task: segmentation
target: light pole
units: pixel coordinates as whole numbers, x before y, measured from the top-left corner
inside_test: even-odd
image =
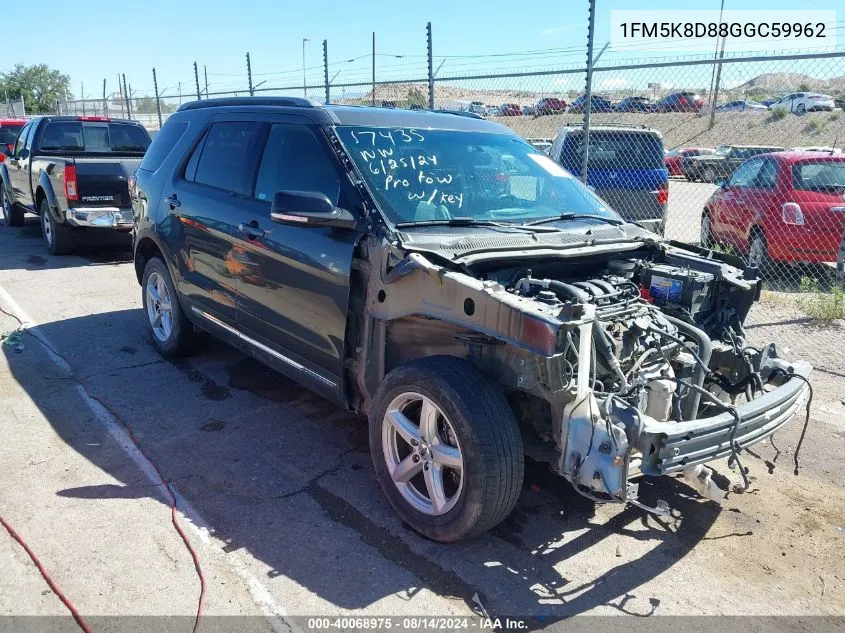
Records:
[[[307,97],[307,89],[306,68],[306,64],[305,47],[306,43],[311,40],[308,38],[302,38],[302,56],[303,78],[303,96]]]

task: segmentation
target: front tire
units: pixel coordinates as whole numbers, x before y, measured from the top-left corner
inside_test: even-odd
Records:
[[[142,279],[142,296],[143,308],[150,338],[161,355],[170,358],[186,355],[196,351],[202,338],[193,325],[185,316],[180,304],[176,290],[165,262],[160,257],[153,257],[146,264]]]
[[[516,504],[523,480],[524,461],[521,436],[514,416],[502,393],[465,360],[447,356],[432,356],[413,361],[396,368],[387,375],[375,395],[369,421],[369,439],[376,476],[388,500],[403,521],[420,534],[438,542],[453,542],[485,532],[503,520]]]
[[[707,183],[711,183],[715,182],[716,178],[716,171],[711,167],[709,167],[704,170],[702,177],[702,180]]]
[[[712,236],[712,230],[711,221],[709,215],[709,211],[705,210],[705,212],[702,216],[701,220],[700,235],[700,245],[705,248],[712,249],[715,243]]]
[[[25,217],[24,212],[16,207],[7,196],[5,186],[1,181],[0,184],[0,213],[2,213],[2,223],[8,226],[15,227],[24,225]]]
[[[749,245],[748,260],[748,264],[757,266],[764,277],[771,276],[775,271],[776,265],[769,255],[768,248],[765,237],[761,231],[757,230],[752,235]]]
[[[806,112],[806,106],[802,103],[803,104],[799,104],[796,108],[796,113],[799,115],[804,115]]]
[[[73,249],[73,237],[71,228],[65,225],[58,223],[53,216],[47,200],[43,199],[39,207],[42,229],[42,234],[45,240],[48,251],[51,255],[58,256],[69,254]]]

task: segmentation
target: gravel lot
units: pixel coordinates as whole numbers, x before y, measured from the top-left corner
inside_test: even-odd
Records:
[[[490,615],[521,615],[531,629],[563,628],[562,618],[577,614],[626,614],[845,615],[845,574],[841,563],[845,532],[845,491],[841,474],[845,432],[842,415],[814,415],[803,447],[801,476],[792,475],[792,457],[802,420],[794,420],[776,439],[779,455],[769,443],[756,447],[761,459],[744,458],[754,480],[749,493],[729,496],[723,507],[697,498],[693,491],[672,478],[641,483],[644,500],[666,499],[674,510],[671,519],[657,519],[636,508],[592,505],[536,464],[528,463],[524,490],[513,515],[491,533],[459,545],[443,546],[423,540],[403,526],[387,506],[372,475],[365,423],[219,343],[189,360],[162,361],[147,340],[140,310],[140,291],[127,253],[115,252],[56,258],[46,255],[35,218],[24,228],[0,227],[0,308],[32,324],[19,339],[22,347],[3,345],[0,364],[0,513],[30,544],[58,584],[84,615],[193,615],[200,588],[192,560],[170,522],[169,501],[156,475],[127,435],[129,431],[179,495],[179,518],[198,554],[207,581],[206,614],[265,616],[268,631],[306,628],[291,616],[324,614],[419,615],[473,614],[481,603]],[[66,612],[18,545],[0,530],[0,614],[59,615]],[[9,333],[18,326],[13,318],[0,312],[0,332]],[[772,625],[792,628],[788,619]]]

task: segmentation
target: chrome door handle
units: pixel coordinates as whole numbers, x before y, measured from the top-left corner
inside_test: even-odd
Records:
[[[253,240],[261,238],[265,236],[265,231],[259,227],[251,224],[242,224],[244,223],[238,225],[238,229],[247,236],[248,239]]]

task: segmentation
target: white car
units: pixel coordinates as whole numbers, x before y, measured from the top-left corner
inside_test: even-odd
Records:
[[[789,111],[800,115],[808,112],[820,110],[831,111],[835,108],[833,97],[819,93],[807,92],[795,92],[787,95],[781,98],[769,107],[772,109],[782,107],[788,109]]]
[[[792,148],[792,151],[800,151],[819,152],[833,154],[841,154],[842,150],[838,148],[827,146],[804,146],[802,147],[796,147]]]

